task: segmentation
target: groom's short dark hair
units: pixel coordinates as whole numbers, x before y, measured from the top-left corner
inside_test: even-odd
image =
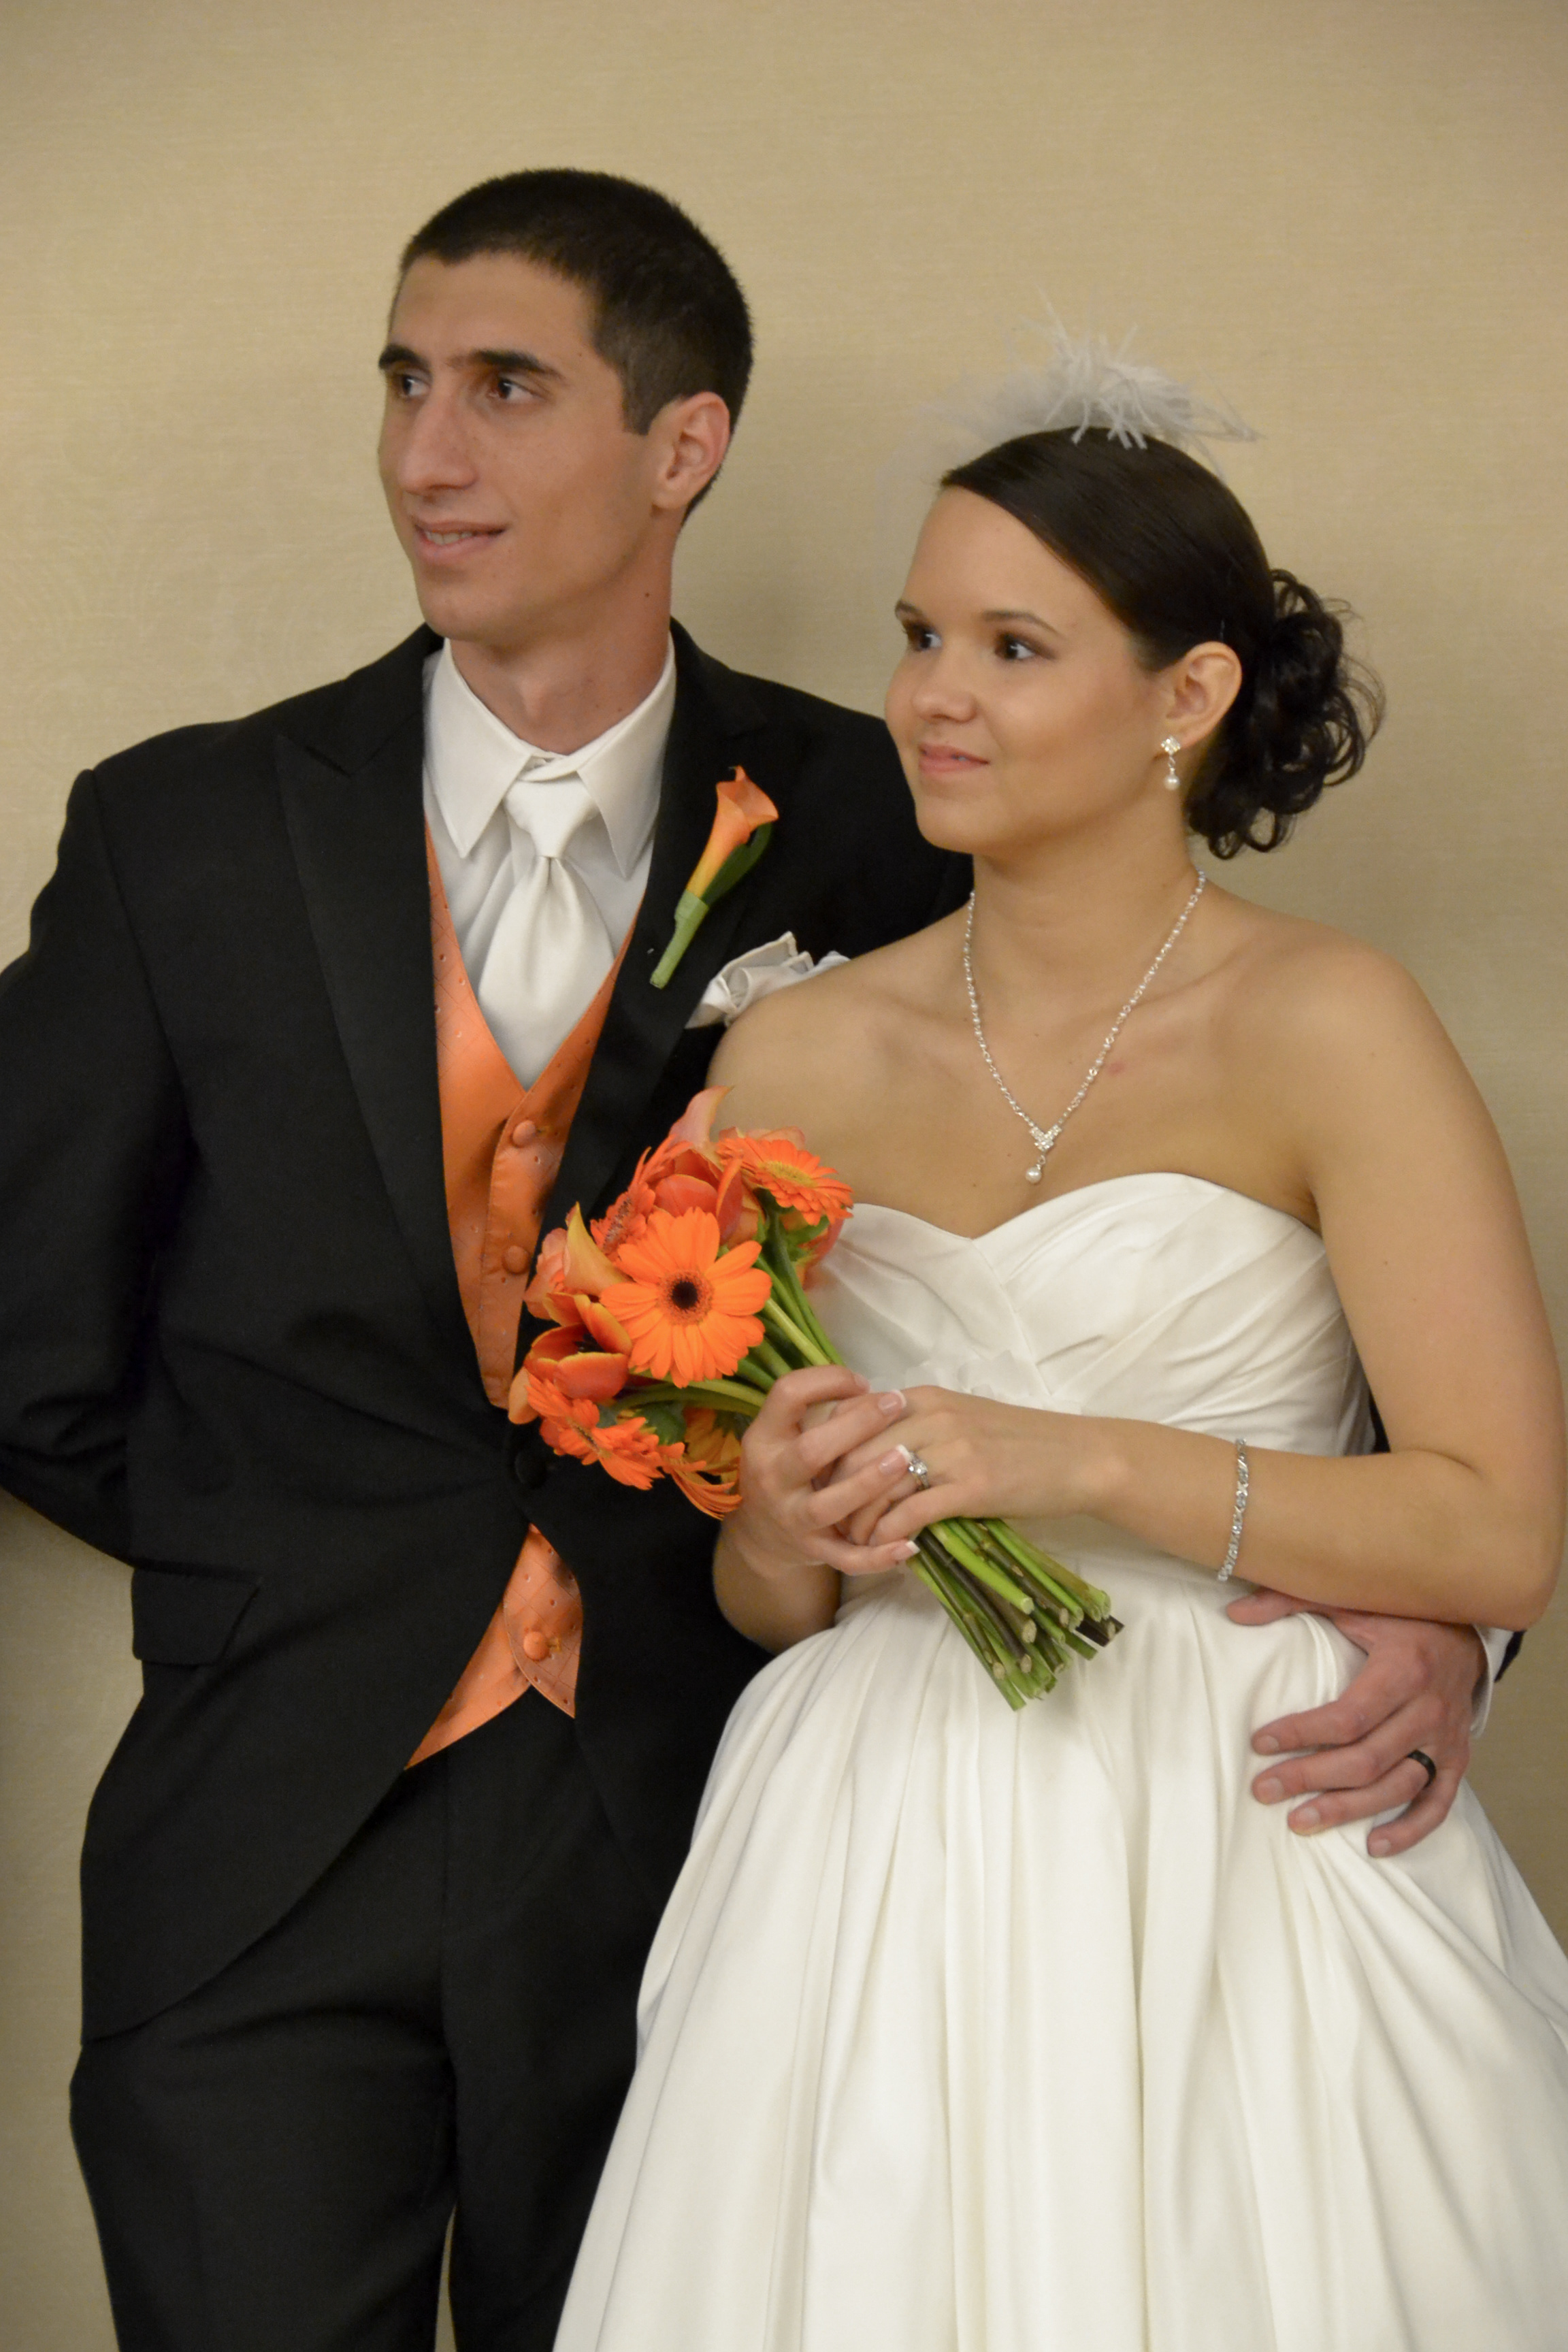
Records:
[[[620,378],[627,429],[644,434],[668,402],[709,390],[724,400],[733,424],[742,404],[752,365],[752,341],[749,311],[740,286],[716,247],[674,203],[649,187],[609,173],[563,168],[519,172],[483,182],[447,204],[410,239],[401,257],[401,272],[424,257],[452,265],[489,253],[513,254],[583,289],[594,309],[594,347]]]

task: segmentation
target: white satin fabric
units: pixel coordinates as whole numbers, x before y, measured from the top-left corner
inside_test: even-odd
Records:
[[[1236,1628],[1214,1577],[1083,1521],[1034,1530],[1109,1588],[1126,1632],[1020,1715],[1012,1715],[924,1590],[902,1574],[858,1588],[832,1628],[778,1657],[742,1696],[714,1765],[692,1851],[653,1947],[643,1990],[640,2063],[595,2207],[557,2352],[1552,2352],[1568,2345],[1568,1964],[1468,1790],[1444,1828],[1405,1858],[1373,1862],[1362,1827],[1303,1839],[1249,1797],[1251,1728],[1341,1690],[1355,1654],[1322,1620]],[[1365,1391],[1318,1238],[1290,1217],[1196,1178],[1128,1176],[1042,1203],[975,1242],[887,1209],[861,1206],[831,1259],[823,1310],[847,1356],[878,1382],[931,1381],[1062,1411],[1139,1416],[1317,1454],[1364,1444]]]

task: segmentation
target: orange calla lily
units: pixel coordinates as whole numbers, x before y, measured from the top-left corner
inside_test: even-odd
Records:
[[[584,1293],[592,1297],[602,1297],[609,1287],[623,1278],[595,1240],[577,1206],[574,1206],[565,1229],[565,1246],[563,1259],[562,1287],[574,1294]]]
[[[556,1363],[550,1377],[566,1398],[601,1402],[611,1401],[626,1385],[628,1367],[626,1354],[582,1350]]]
[[[706,846],[677,903],[674,931],[649,981],[658,990],[667,985],[710,908],[742,878],[764,851],[779,811],[739,766],[716,786],[716,813]]]
[[[742,768],[737,767],[731,777],[723,780],[716,786],[717,810],[707,845],[685,887],[689,896],[705,898],[711,883],[734,852],[745,845],[759,826],[778,821],[778,811],[767,795],[752,782]]]
[[[585,1331],[598,1342],[600,1348],[614,1353],[627,1354],[630,1347],[629,1337],[624,1327],[599,1300],[584,1294],[577,1294],[574,1301]]]
[[[666,1144],[685,1144],[705,1149],[710,1143],[713,1123],[720,1105],[731,1089],[728,1086],[705,1088],[692,1097],[681,1118],[671,1127]]]

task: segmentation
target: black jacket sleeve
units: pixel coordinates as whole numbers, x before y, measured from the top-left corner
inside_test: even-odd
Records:
[[[107,848],[92,776],[73,789],[55,873],[35,905],[29,948],[0,977],[0,1483],[48,1517],[105,1550],[126,1555],[125,1433],[145,1307],[161,1234],[166,1231],[189,1152],[180,1092]]]

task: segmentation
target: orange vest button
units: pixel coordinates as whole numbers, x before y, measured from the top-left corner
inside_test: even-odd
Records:
[[[534,1139],[538,1132],[536,1125],[531,1120],[521,1120],[510,1131],[510,1140],[514,1147],[520,1150]]]
[[[518,1275],[525,1271],[528,1264],[528,1255],[523,1249],[514,1244],[508,1247],[504,1253],[502,1262],[507,1273]]]
[[[531,1629],[522,1635],[521,1646],[527,1656],[536,1663],[541,1663],[551,1655],[551,1644],[549,1637],[541,1631]]]

